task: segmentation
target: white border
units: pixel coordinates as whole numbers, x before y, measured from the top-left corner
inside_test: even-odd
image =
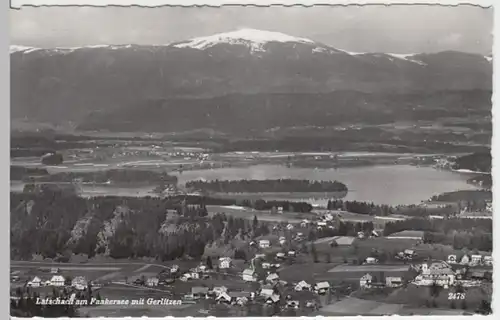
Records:
[[[227,1],[219,0],[92,0],[11,0],[10,8],[22,8],[22,6],[41,6],[60,5],[65,6],[74,5],[107,6],[105,5],[126,6],[134,5],[146,7],[165,6],[169,5],[186,6],[196,5],[198,6],[243,5],[266,6],[271,5],[294,5],[311,6],[317,4],[325,5],[400,4],[471,5],[486,7],[494,5],[497,0],[471,0],[467,1],[453,0],[443,0],[439,1],[427,0],[404,1],[398,0],[294,0],[231,0]],[[5,6],[7,15],[0,17],[0,21],[6,23],[6,28],[1,28],[2,34],[0,38],[4,47],[5,60],[2,61],[0,74],[3,78],[1,82],[2,93],[0,99],[4,99],[2,106],[2,118],[6,125],[0,126],[3,131],[0,137],[4,152],[8,156],[10,114],[9,91],[10,93],[9,81],[8,20],[9,7]],[[500,169],[497,165],[497,136],[496,124],[500,125],[495,112],[496,107],[498,83],[496,75],[498,68],[499,59],[493,59],[494,81],[493,106],[492,110],[493,116],[493,137],[492,144],[493,164],[492,173],[495,181],[500,175]],[[3,194],[7,208],[2,213],[3,226],[9,226],[9,196],[8,171],[10,160],[4,156],[5,162],[2,168],[2,182],[5,186]],[[455,319],[459,318],[476,319],[494,319],[493,315],[487,317],[481,316],[465,316],[461,317],[453,316],[393,316],[399,319],[413,319],[417,317],[429,319]],[[493,309],[495,314],[500,314],[500,288],[498,288],[498,273],[494,272]],[[4,232],[1,244],[6,250],[2,249],[2,253],[9,253],[9,232]],[[9,300],[2,295],[1,302],[5,307],[0,307],[3,312],[9,312]],[[494,211],[500,210],[500,205],[496,200],[497,191],[495,182],[493,187],[494,201]],[[493,251],[495,266],[500,260],[500,249]],[[493,53],[494,57],[500,52],[500,45],[494,40]],[[2,270],[9,269],[9,259],[2,259]],[[500,219],[494,219],[492,228],[500,230]],[[500,248],[500,237],[494,237],[494,248]],[[359,319],[364,317],[336,317],[343,320]],[[141,317],[136,319],[174,319],[174,317],[156,318]],[[10,288],[7,277],[1,277],[5,282],[4,289]],[[499,13],[494,10],[495,21],[499,19]],[[494,31],[499,31],[498,23],[495,23]],[[133,319],[129,317],[124,318],[105,318],[108,319]],[[370,319],[382,319],[386,317],[370,317]],[[223,318],[227,319],[239,319],[237,318]],[[259,317],[254,319],[264,319]],[[291,319],[287,317],[282,319]]]

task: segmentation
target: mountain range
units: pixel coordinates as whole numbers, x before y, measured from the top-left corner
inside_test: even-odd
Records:
[[[401,108],[409,118],[408,110],[448,110],[452,113],[461,108],[490,107],[492,85],[492,57],[453,51],[413,54],[369,53],[353,53],[310,40],[273,32],[249,29],[235,31],[163,45],[103,45],[74,48],[54,48],[48,49],[18,46],[11,46],[11,118],[23,118],[54,123],[73,122],[81,129],[126,131],[173,130],[190,130],[205,127],[235,130],[241,127],[256,127],[264,129],[284,125],[298,125],[292,117],[301,116],[300,123],[311,125],[327,125],[340,119],[344,121],[358,120],[375,115],[393,118],[395,108]]]

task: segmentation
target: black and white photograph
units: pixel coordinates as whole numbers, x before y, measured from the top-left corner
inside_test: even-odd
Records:
[[[14,317],[173,317],[426,316],[465,316],[493,314],[493,210],[492,181],[493,7],[462,4],[454,6],[401,4],[377,5],[158,7],[122,6],[22,6],[9,8],[10,71],[10,315]]]

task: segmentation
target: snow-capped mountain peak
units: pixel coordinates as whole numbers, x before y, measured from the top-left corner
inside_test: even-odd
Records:
[[[239,30],[225,33],[221,33],[210,36],[191,39],[190,40],[172,45],[177,48],[184,48],[188,47],[201,50],[209,48],[218,44],[239,44],[246,45],[252,49],[252,51],[261,51],[264,45],[270,42],[279,42],[283,43],[292,42],[310,44],[315,44],[312,40],[303,38],[295,37],[278,32],[266,31],[254,29],[241,29]]]

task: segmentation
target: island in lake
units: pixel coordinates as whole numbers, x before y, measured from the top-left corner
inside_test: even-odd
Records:
[[[316,181],[293,179],[271,179],[269,180],[220,180],[204,181],[200,180],[194,181],[188,181],[185,185],[187,189],[201,190],[205,192],[226,193],[278,193],[299,192],[306,193],[329,192],[347,192],[348,190],[346,185],[338,181]]]

